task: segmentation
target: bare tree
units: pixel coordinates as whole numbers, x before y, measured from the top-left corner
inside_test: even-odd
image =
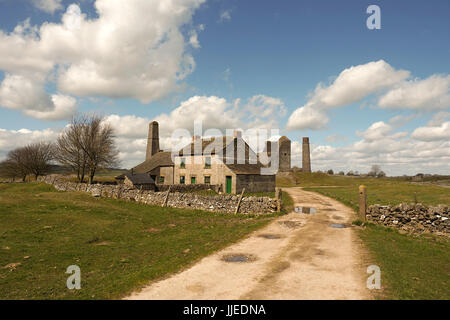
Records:
[[[9,178],[13,181],[14,181],[16,177],[21,177],[24,181],[26,177],[26,174],[24,175],[21,174],[19,169],[16,163],[10,159],[8,159],[1,162],[0,163],[0,176],[4,178]]]
[[[30,144],[24,147],[20,147],[10,151],[7,156],[6,160],[1,163],[1,172],[8,177],[13,178],[18,177],[22,178],[22,181],[25,181],[28,174],[33,174],[36,180],[38,176],[46,174],[50,169],[50,164],[53,158],[53,147],[51,143],[41,142]]]
[[[24,147],[25,159],[24,165],[28,172],[29,173],[34,175],[37,180],[38,176],[47,174],[50,170],[51,166],[51,162],[54,158],[54,148],[53,144],[46,142],[39,142],[37,143],[30,144]]]
[[[25,147],[20,147],[8,152],[6,160],[2,164],[2,171],[8,174],[8,176],[13,178],[18,177],[22,178],[22,181],[25,182],[27,176],[30,172],[26,164],[27,159]]]
[[[371,169],[368,174],[368,176],[370,176],[374,177],[378,176],[378,174],[382,171],[380,166],[378,165],[372,165]]]
[[[59,161],[70,166],[77,172],[79,180],[83,181],[85,173],[89,173],[89,183],[93,184],[96,169],[116,166],[118,163],[118,151],[115,144],[115,137],[113,128],[108,124],[104,122],[102,117],[94,114],[89,115],[79,115],[73,118],[71,124],[62,134],[58,140],[57,145],[57,156]]]
[[[87,162],[87,156],[81,147],[79,141],[81,141],[82,127],[78,122],[74,119],[69,127],[68,127],[61,133],[56,142],[55,155],[58,162],[64,165],[71,167],[73,171],[77,172],[77,178],[79,182],[83,182],[86,170]]]

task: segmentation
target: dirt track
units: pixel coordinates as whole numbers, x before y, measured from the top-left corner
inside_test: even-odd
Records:
[[[355,218],[352,210],[334,200],[313,192],[307,192],[299,188],[284,189],[294,198],[296,206],[317,208],[316,214],[304,214],[293,212],[277,219],[264,228],[253,233],[247,238],[203,259],[189,269],[163,280],[151,284],[139,292],[133,294],[125,299],[370,299],[371,295],[366,286],[366,280],[368,276],[365,272],[368,264],[363,262],[364,253],[362,245],[350,223]],[[251,262],[225,262],[223,258],[231,254],[249,255]],[[330,224],[345,224],[348,228],[333,228]]]

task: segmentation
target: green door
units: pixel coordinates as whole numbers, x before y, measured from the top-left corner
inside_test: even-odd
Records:
[[[226,176],[226,193],[231,193],[232,191],[232,177],[230,176]]]
[[[191,184],[196,184],[196,177],[191,177]]]

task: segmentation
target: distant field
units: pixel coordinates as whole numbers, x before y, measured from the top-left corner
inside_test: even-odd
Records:
[[[47,184],[0,184],[0,299],[99,299],[120,298],[139,286],[184,268],[203,257],[234,242],[271,221],[274,216],[258,217],[249,217],[242,215],[218,214],[203,211],[156,207],[111,199],[98,199],[79,192],[59,192]],[[82,290],[67,290],[65,269],[71,265],[77,265],[81,267]]]
[[[368,200],[368,204],[380,204],[385,205],[389,204],[394,205],[403,202],[419,202],[426,205],[450,204],[450,188],[435,185],[410,183],[399,178],[369,178],[338,176],[336,175],[332,176],[321,173],[314,173],[310,174],[302,173],[296,173],[290,178],[277,179],[277,186],[300,186],[305,188],[305,190],[315,191],[336,199],[358,211],[358,189],[361,184],[367,186]]]
[[[359,234],[373,258],[381,268],[381,275],[383,292],[377,296],[382,299],[450,299],[450,242],[448,238],[429,235],[417,236],[403,235],[396,230],[370,224],[360,230]],[[450,189],[446,187],[440,187],[435,185],[411,183],[401,178],[369,178],[334,176],[318,173],[306,174],[300,173],[293,176],[277,180],[278,186],[294,186],[296,182],[307,190],[314,191],[338,200],[358,212],[358,189],[360,184],[368,187],[368,204],[397,204],[401,202],[420,202],[427,205],[450,204]]]

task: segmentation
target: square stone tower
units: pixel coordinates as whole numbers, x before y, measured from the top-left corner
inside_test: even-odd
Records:
[[[283,136],[279,139],[278,143],[279,149],[279,171],[289,171],[291,168],[291,140],[285,136]]]
[[[303,137],[302,150],[302,172],[304,172],[311,173],[311,169],[310,152],[309,137]]]
[[[156,153],[160,151],[159,146],[159,125],[157,121],[153,121],[149,123],[149,129],[147,145],[146,154],[146,160],[148,160]]]

